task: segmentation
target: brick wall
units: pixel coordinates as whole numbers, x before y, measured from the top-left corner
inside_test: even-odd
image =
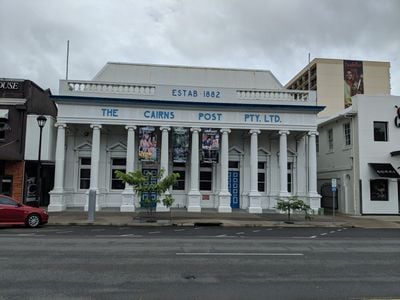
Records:
[[[25,162],[23,161],[10,161],[5,163],[5,175],[13,176],[12,177],[12,192],[11,197],[22,203],[23,202],[24,180],[24,170]]]

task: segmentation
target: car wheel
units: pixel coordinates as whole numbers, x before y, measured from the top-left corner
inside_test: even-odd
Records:
[[[39,215],[35,214],[29,214],[25,222],[27,226],[33,228],[37,227],[41,224],[41,220]]]

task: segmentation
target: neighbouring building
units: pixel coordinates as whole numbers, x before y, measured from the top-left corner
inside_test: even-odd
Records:
[[[323,117],[332,115],[341,111],[351,105],[351,97],[357,94],[376,95],[390,95],[390,62],[348,60],[315,58],[292,79],[285,85],[285,88],[296,90],[314,90],[317,94],[317,104],[327,107],[318,115]]]
[[[180,174],[180,178],[170,192],[175,199],[174,206],[184,208],[193,212],[199,212],[204,208],[214,208],[221,212],[229,213],[236,208],[246,209],[251,213],[259,213],[267,209],[275,209],[277,199],[295,195],[306,201],[315,210],[320,209],[320,196],[317,192],[316,140],[317,116],[324,106],[317,106],[316,92],[284,89],[271,72],[262,70],[227,69],[116,63],[109,63],[91,80],[60,80],[60,94],[52,97],[58,106],[55,178],[54,188],[50,193],[49,211],[60,211],[73,207],[87,209],[89,189],[97,192],[97,209],[117,208],[121,211],[133,211],[141,206],[141,199],[136,198],[131,187],[122,183],[115,175],[115,170],[130,171],[156,172],[162,168],[168,173],[175,172]],[[161,204],[157,204],[157,211],[167,210]]]
[[[322,196],[321,203],[322,207],[333,208],[333,201],[331,189],[331,178],[337,179],[337,191],[335,205],[338,211],[349,214],[400,214],[400,96],[381,96],[357,95],[352,98],[352,106],[340,112],[319,121],[318,129],[319,133],[318,154],[318,190]]]
[[[27,80],[0,78],[0,193],[9,195],[19,201],[26,203],[39,200],[41,205],[49,205],[49,192],[53,187],[54,170],[55,132],[54,125],[57,113],[57,109],[54,103],[50,98],[51,90],[44,90],[31,81]],[[41,190],[37,185],[37,176],[39,168],[39,127],[36,118],[41,114],[48,119],[43,129],[41,150]],[[41,195],[37,194],[40,189]]]

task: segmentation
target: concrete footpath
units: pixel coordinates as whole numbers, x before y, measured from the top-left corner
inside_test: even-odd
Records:
[[[81,210],[68,210],[61,212],[50,212],[49,225],[92,225],[115,226],[215,226],[238,227],[346,227],[369,228],[395,228],[400,229],[400,216],[353,216],[338,214],[334,219],[332,215],[316,215],[312,216],[311,220],[306,220],[302,214],[296,214],[291,216],[291,223],[287,222],[287,215],[271,212],[267,212],[260,214],[250,214],[244,210],[235,210],[231,213],[219,213],[213,209],[203,209],[201,213],[190,213],[183,209],[173,209],[169,212],[159,212],[149,215],[145,210],[140,210],[133,212],[103,211],[96,212],[94,222],[88,221],[88,213]]]

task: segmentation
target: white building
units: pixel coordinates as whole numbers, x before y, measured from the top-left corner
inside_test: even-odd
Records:
[[[269,71],[109,63],[91,81],[60,80],[60,95],[53,97],[58,107],[55,182],[48,211],[62,211],[69,207],[87,208],[89,189],[97,192],[97,208],[118,208],[122,211],[132,211],[141,206],[131,187],[124,185],[113,176],[116,169],[130,171],[138,169],[154,171],[163,168],[167,173],[178,172],[181,176],[178,183],[171,190],[175,207],[185,207],[189,211],[200,212],[202,208],[214,208],[221,212],[231,212],[233,208],[245,209],[252,213],[261,213],[263,209],[274,209],[278,198],[296,195],[308,202],[315,211],[320,207],[320,197],[317,191],[316,142],[317,114],[324,108],[316,105],[315,92],[286,90]],[[211,151],[206,150],[208,138],[216,142]],[[151,149],[145,144],[147,138],[151,139]],[[161,205],[157,205],[157,211],[167,210]]]
[[[339,113],[320,121],[318,128],[319,133],[318,166],[318,190],[322,196],[322,206],[332,208],[333,204],[331,189],[331,179],[336,177],[338,185],[338,198],[337,209],[341,212],[351,214],[399,214],[400,210],[400,110],[400,96],[374,96],[358,95],[353,97],[353,105]]]

